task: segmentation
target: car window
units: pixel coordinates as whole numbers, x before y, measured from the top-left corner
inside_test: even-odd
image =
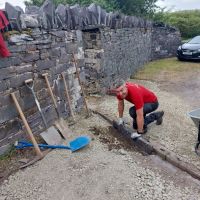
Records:
[[[200,44],[200,36],[197,36],[195,37],[188,42],[190,44]]]

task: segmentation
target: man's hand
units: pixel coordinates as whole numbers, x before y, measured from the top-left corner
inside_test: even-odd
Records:
[[[123,118],[118,118],[118,125],[124,125],[124,121]]]

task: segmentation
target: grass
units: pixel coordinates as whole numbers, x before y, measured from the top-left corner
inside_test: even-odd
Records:
[[[142,69],[132,76],[131,78],[139,79],[143,79],[154,80],[159,74],[164,73],[178,73],[183,71],[200,70],[200,62],[185,62],[177,60],[177,58],[165,58],[167,59],[162,59],[150,62],[148,64],[144,65]]]
[[[0,161],[2,161],[10,159],[11,157],[16,155],[16,150],[14,146],[12,146],[8,152],[3,155],[0,155]]]

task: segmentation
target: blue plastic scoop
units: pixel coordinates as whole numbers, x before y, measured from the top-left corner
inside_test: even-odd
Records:
[[[60,149],[68,149],[72,151],[73,152],[74,152],[86,146],[90,143],[91,139],[87,136],[81,136],[77,138],[69,143],[69,146],[61,145],[54,145],[42,144],[38,144],[39,147],[43,148]],[[15,145],[16,149],[23,149],[29,147],[33,147],[33,144],[26,141],[18,141]]]

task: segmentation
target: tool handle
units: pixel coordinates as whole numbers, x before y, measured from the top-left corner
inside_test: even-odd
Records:
[[[29,79],[25,80],[25,83],[28,83],[33,82],[33,79]]]
[[[65,90],[66,95],[69,107],[71,115],[74,121],[75,118],[74,113],[71,106],[71,102],[69,94],[69,92],[65,77],[65,73],[63,72],[61,73],[64,84]]]
[[[48,73],[44,73],[46,74],[42,74],[42,75],[45,79],[48,89],[50,95],[53,101],[55,107],[57,110],[57,103],[53,94],[49,81],[47,75],[48,77]]]
[[[73,60],[76,70],[76,71],[78,78],[79,84],[81,88],[81,91],[83,96],[85,107],[88,115],[89,117],[89,111],[86,100],[85,95],[82,84],[80,79],[80,75],[79,70],[77,64],[76,57],[75,59],[75,55],[73,52]]]
[[[40,150],[38,145],[29,126],[27,121],[18,102],[14,93],[15,92],[11,93],[11,96],[15,104],[17,110],[24,124],[30,138],[33,144],[37,155],[42,157],[43,156],[41,151]]]
[[[62,145],[54,145],[42,144],[38,144],[38,146],[44,148],[59,149],[72,149],[68,146]],[[32,144],[28,142],[19,142],[19,144],[15,146],[17,149],[22,149],[28,147],[33,147],[33,144]]]

